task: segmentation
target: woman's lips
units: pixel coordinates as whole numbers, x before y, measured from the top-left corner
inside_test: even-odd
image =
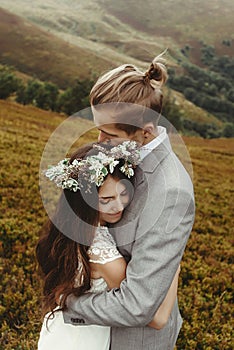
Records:
[[[122,211],[120,211],[120,212],[112,214],[107,214],[113,217],[122,215]]]

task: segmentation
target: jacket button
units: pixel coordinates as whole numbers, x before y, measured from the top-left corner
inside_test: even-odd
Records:
[[[75,318],[71,318],[71,322],[77,324],[84,324],[85,323],[84,319]]]

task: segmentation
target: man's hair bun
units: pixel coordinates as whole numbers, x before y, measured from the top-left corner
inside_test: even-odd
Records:
[[[166,81],[168,76],[167,74],[167,70],[165,65],[166,61],[163,57],[165,50],[164,52],[154,58],[148,70],[145,74],[145,78],[149,78],[148,79],[157,81],[160,84],[158,85],[163,85]]]

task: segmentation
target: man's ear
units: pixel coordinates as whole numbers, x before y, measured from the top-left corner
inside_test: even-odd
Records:
[[[149,138],[147,137],[151,136],[155,134],[155,128],[152,122],[149,122],[145,124],[143,128],[143,134],[145,138]]]

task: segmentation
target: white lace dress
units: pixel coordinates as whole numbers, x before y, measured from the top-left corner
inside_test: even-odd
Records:
[[[40,334],[38,345],[38,350],[109,350],[110,340],[110,327],[92,325],[86,326],[74,326],[70,324],[65,324],[63,318],[62,311],[55,312],[54,316],[48,319],[48,314],[45,316]],[[88,251],[90,258],[90,262],[104,264],[118,258],[122,257],[116,247],[115,241],[109,232],[107,227],[103,226],[96,227],[97,228],[93,242]],[[91,288],[89,292],[98,293],[107,290],[107,284],[103,278],[91,279]],[[76,272],[79,273],[79,266]]]

